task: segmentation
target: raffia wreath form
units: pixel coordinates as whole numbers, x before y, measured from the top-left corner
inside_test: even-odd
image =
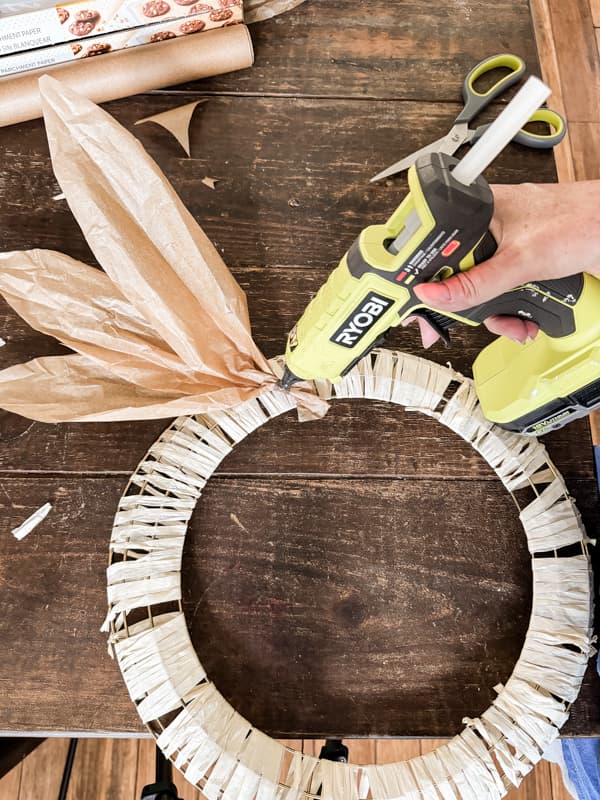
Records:
[[[592,594],[587,539],[578,513],[562,479],[537,440],[517,436],[492,425],[482,416],[472,382],[444,366],[398,352],[380,350],[367,357],[339,384],[314,383],[321,397],[371,398],[402,405],[435,418],[469,442],[491,466],[516,501],[532,557],[534,586],[532,615],[523,650],[507,685],[496,687],[497,697],[479,719],[466,719],[464,732],[432,752],[405,762],[362,766],[323,761],[288,748],[256,729],[230,706],[206,675],[190,640],[181,604],[180,568],[187,525],[204,485],[220,463],[238,442],[273,418],[294,408],[293,399],[278,388],[227,411],[177,419],[157,440],[139,466],[119,504],[112,534],[108,586],[110,643],[142,720],[148,725],[165,755],[211,800],[303,800],[315,797],[320,788],[323,800],[421,800],[481,800],[501,798],[530,771],[559,732],[578,693],[591,651]],[[522,509],[517,498],[529,486],[536,498]],[[157,606],[173,600],[178,611],[163,614]]]

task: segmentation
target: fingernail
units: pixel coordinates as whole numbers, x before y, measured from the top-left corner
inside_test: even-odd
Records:
[[[449,302],[451,297],[448,287],[442,281],[441,283],[427,284],[422,284],[415,287],[415,294],[422,300],[426,300],[440,302]]]

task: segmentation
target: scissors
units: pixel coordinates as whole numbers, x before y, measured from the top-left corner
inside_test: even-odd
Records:
[[[475,143],[490,125],[483,125],[476,128],[469,128],[469,123],[495,99],[499,97],[511,86],[519,82],[524,75],[526,68],[525,62],[516,55],[506,53],[488,57],[476,65],[468,74],[464,80],[462,88],[464,108],[456,118],[453,126],[447,135],[418,150],[371,178],[372,183],[407,169],[422,155],[432,152],[439,152],[451,155],[462,145]],[[534,149],[548,149],[560,144],[566,133],[566,122],[558,112],[545,108],[539,108],[530,118],[527,124],[534,122],[546,122],[550,127],[550,132],[543,134],[532,133],[522,128],[512,140]],[[507,68],[511,71],[502,77],[489,89],[482,94],[474,88],[475,81],[485,74],[499,67]]]

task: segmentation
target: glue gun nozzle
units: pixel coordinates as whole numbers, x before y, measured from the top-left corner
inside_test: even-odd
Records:
[[[290,371],[288,367],[286,366],[283,374],[279,382],[280,387],[285,390],[289,390],[294,384],[303,380]]]

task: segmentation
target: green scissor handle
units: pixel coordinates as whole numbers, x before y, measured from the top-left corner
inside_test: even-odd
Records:
[[[530,118],[528,124],[532,122],[542,122],[547,123],[550,127],[550,132],[543,134],[536,134],[523,129],[519,131],[513,140],[519,143],[532,148],[541,149],[551,148],[559,144],[565,137],[567,130],[566,122],[562,116],[557,112],[550,109],[540,108]]]
[[[528,147],[538,149],[549,149],[554,147],[560,143],[564,138],[566,134],[567,128],[565,120],[558,112],[545,108],[540,108],[532,114],[527,124],[534,122],[542,122],[547,123],[550,128],[549,133],[537,134],[528,131],[523,128],[519,131],[513,139],[513,141]],[[488,125],[479,126],[475,131],[470,143],[474,144],[490,126]]]
[[[507,53],[489,57],[480,62],[469,72],[464,81],[462,91],[465,107],[455,120],[456,123],[467,123],[474,119],[487,105],[502,94],[506,89],[519,81],[524,74],[526,69],[525,63],[520,57]],[[512,71],[500,79],[485,93],[477,92],[474,87],[475,81],[483,75],[497,68],[505,67]]]

